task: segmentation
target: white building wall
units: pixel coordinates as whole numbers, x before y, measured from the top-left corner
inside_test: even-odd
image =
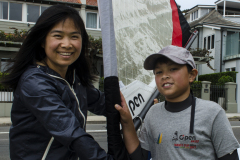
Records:
[[[200,13],[200,17],[201,17],[207,14],[213,10],[212,8],[208,9],[209,8],[199,8],[201,9]]]
[[[235,68],[236,66],[236,60],[231,60],[233,61],[229,61],[225,62],[225,66],[224,64],[225,68],[224,72],[225,71],[227,70],[225,69],[231,68]]]
[[[185,17],[188,23],[189,21],[190,23],[190,14],[189,14]]]

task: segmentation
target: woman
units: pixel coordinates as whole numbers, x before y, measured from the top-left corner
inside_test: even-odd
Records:
[[[15,59],[15,63],[6,73],[2,82],[6,86],[14,88],[14,99],[11,114],[12,125],[10,129],[10,156],[12,160],[18,159],[31,160],[43,159],[56,160],[77,159],[78,157],[82,160],[98,159],[98,160],[114,159],[104,151],[90,135],[85,132],[86,128],[86,122],[87,110],[99,115],[105,115],[104,96],[100,91],[94,88],[91,83],[97,78],[90,74],[90,69],[85,55],[88,48],[88,36],[85,29],[84,24],[79,14],[75,9],[61,5],[55,5],[44,11],[26,38]]]

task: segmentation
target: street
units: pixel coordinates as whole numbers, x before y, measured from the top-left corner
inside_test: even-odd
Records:
[[[104,124],[87,124],[87,132],[92,135],[97,142],[98,142],[101,147],[107,151],[107,135],[105,126],[107,126]],[[8,134],[10,126],[4,126],[0,127],[0,160],[10,160],[9,155],[9,139]],[[240,141],[240,121],[230,121],[233,131],[238,141],[239,143]]]

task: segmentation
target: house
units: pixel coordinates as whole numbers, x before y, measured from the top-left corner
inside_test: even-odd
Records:
[[[28,30],[34,25],[41,13],[49,7],[53,5],[60,4],[67,5],[72,7],[79,11],[79,13],[85,23],[88,34],[97,39],[101,37],[101,29],[99,17],[98,10],[97,0],[10,0],[12,1],[4,0],[0,0],[0,30],[6,33],[13,33],[15,28],[19,30],[17,31],[24,30]],[[5,66],[7,61],[11,60],[15,55],[22,43],[20,42],[7,42],[1,39],[1,34],[0,37],[0,55],[1,63],[0,67],[1,71],[6,70]],[[95,60],[95,68],[97,68],[97,72],[99,76],[103,76],[103,69],[102,55],[96,53]]]
[[[229,71],[238,71],[236,82],[240,83],[240,28],[240,0],[219,0],[215,2],[215,5],[197,5],[190,9],[185,16],[190,25],[193,30],[198,30],[199,33],[198,36],[192,44],[191,48],[197,48],[206,49],[212,53],[209,55],[215,57],[210,63],[214,70],[210,69],[206,64],[198,64],[199,75]],[[236,99],[238,104],[238,112],[240,112],[240,85],[237,85],[237,95]]]

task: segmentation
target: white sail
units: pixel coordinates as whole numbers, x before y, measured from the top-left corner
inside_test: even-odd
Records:
[[[164,47],[171,44],[179,46],[185,46],[190,35],[190,28],[182,14],[181,14],[174,0],[98,0],[101,21],[103,44],[103,50],[104,58],[109,61],[105,62],[104,60],[104,77],[113,76],[118,76],[120,83],[122,87],[121,90],[127,102],[133,118],[137,116],[144,108],[145,106],[149,106],[153,94],[157,93],[154,81],[154,75],[152,71],[148,71],[143,68],[144,59],[151,54],[159,52]],[[116,54],[117,60],[114,59]],[[114,61],[110,61],[113,57]],[[183,22],[185,26],[182,26]]]
[[[160,51],[160,49],[172,43],[172,34],[173,30],[172,19],[172,11],[171,6],[168,0],[112,0],[113,10],[113,14],[115,35],[118,71],[118,76],[125,86],[136,80],[149,84],[153,79],[153,75],[151,71],[146,71],[143,67],[143,62],[146,57],[151,54]]]

